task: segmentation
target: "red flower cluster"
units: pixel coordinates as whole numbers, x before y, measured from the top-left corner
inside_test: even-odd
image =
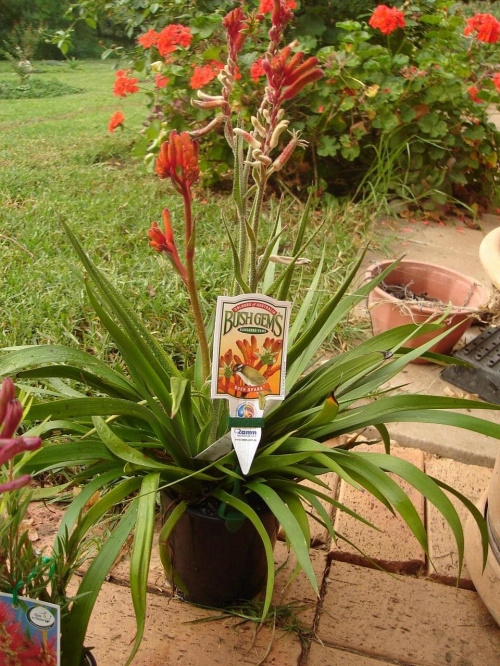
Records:
[[[493,78],[492,81],[496,88],[499,93],[500,93],[500,72],[498,73],[496,73]]]
[[[109,122],[108,129],[110,133],[114,133],[115,129],[123,124],[125,117],[123,113],[119,111],[116,111],[111,117]]]
[[[252,64],[250,70],[250,75],[253,81],[256,83],[258,82],[259,78],[265,74],[265,71],[262,65],[263,58],[260,58]]]
[[[394,7],[389,7],[385,5],[378,5],[375,9],[369,21],[369,25],[380,30],[384,34],[388,35],[399,27],[405,27],[404,13]]]
[[[281,101],[291,99],[296,95],[308,84],[319,80],[323,75],[322,71],[318,66],[318,59],[312,56],[303,62],[304,56],[304,52],[297,52],[291,57],[291,49],[287,46],[276,56],[269,62],[264,59],[262,65],[268,79],[270,90],[269,101],[274,105],[279,105]]]
[[[467,20],[467,24],[464,30],[464,35],[468,36],[476,31],[477,40],[488,43],[497,43],[500,37],[500,22],[495,17],[488,13],[486,14],[477,14]]]
[[[156,45],[159,37],[159,33],[155,32],[154,29],[150,29],[148,32],[140,36],[137,40],[138,43],[142,45],[144,49],[146,49]]]
[[[157,74],[155,78],[155,84],[157,88],[165,88],[168,83],[170,79],[166,77],[161,74]]]
[[[132,94],[138,91],[139,87],[137,86],[138,80],[137,78],[129,78],[128,74],[130,70],[119,70],[116,74],[116,79],[115,79],[113,92],[114,96],[126,97],[128,94]]]
[[[271,0],[261,0],[257,13],[266,14],[272,11],[274,2]],[[293,10],[297,7],[295,0],[286,0],[286,8]]]
[[[183,194],[198,180],[200,172],[198,161],[199,147],[198,143],[191,138],[187,132],[183,132],[179,135],[175,129],[170,134],[168,140],[162,144],[159,155],[156,162],[156,173],[161,179],[170,178],[176,190]]]
[[[475,86],[470,86],[467,91],[471,100],[475,102],[476,103],[484,103],[482,102],[485,101],[478,97],[479,89]]]
[[[216,77],[220,70],[224,68],[224,63],[213,61],[206,65],[194,67],[193,74],[190,80],[190,85],[192,89],[196,89],[201,88]]]
[[[156,45],[160,54],[164,57],[169,53],[175,51],[177,46],[180,46],[184,48],[189,48],[193,36],[192,35],[189,27],[186,27],[179,24],[171,24],[164,28],[159,34]]]

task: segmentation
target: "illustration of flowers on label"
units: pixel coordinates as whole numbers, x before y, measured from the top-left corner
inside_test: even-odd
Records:
[[[248,474],[260,440],[264,421],[264,412],[267,400],[283,400],[285,396],[286,348],[291,304],[258,294],[245,294],[237,297],[218,297],[214,334],[211,394],[213,399],[224,398],[229,400],[231,439],[243,474]]]

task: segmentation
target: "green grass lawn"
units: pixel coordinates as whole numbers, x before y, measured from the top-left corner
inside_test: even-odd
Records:
[[[0,279],[2,297],[0,301],[0,346],[53,342],[83,346],[102,356],[112,351],[111,343],[101,329],[86,298],[75,256],[60,226],[62,219],[70,225],[99,267],[104,269],[170,351],[176,349],[180,360],[192,347],[194,334],[184,289],[165,258],[157,255],[148,247],[147,231],[153,220],[160,221],[163,206],[171,208],[179,239],[182,238],[180,198],[153,174],[149,174],[128,156],[136,134],[131,130],[107,132],[108,121],[114,110],[124,111],[128,127],[139,128],[146,114],[144,94],[138,93],[126,99],[112,97],[114,74],[111,62],[85,61],[78,69],[36,63],[44,72],[32,76],[58,80],[81,90],[78,94],[42,99],[0,100]],[[230,286],[231,263],[229,248],[219,219],[221,206],[227,205],[223,197],[200,191],[196,208],[198,231],[197,274],[207,316],[212,310],[217,295]],[[326,286],[337,283],[341,273],[336,258],[339,254],[346,263],[351,260],[366,226],[366,221],[350,221],[347,227],[345,216],[332,216],[315,248],[311,248],[309,255],[315,266],[321,245],[326,244],[329,263]],[[12,79],[8,63],[0,62],[0,81]],[[286,215],[293,222],[300,213],[295,202]]]

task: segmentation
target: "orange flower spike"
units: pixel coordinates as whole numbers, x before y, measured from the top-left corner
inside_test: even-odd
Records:
[[[170,134],[168,140],[162,144],[159,155],[156,162],[156,173],[161,179],[170,178],[176,190],[182,193],[186,193],[194,183],[198,180],[200,171],[198,161],[199,147],[197,142],[191,139],[187,132],[183,132],[179,135],[175,129]]]
[[[307,73],[311,70],[316,69],[319,62],[316,57],[310,57],[303,63],[300,66],[294,67],[294,69],[288,73],[285,73],[285,77],[283,83],[284,86],[288,86],[293,85],[296,81]]]
[[[255,335],[252,335],[251,338],[251,342],[252,352],[255,352],[257,349],[257,341]]]
[[[238,340],[237,339],[236,344],[240,350],[243,355],[244,358],[245,356],[245,348],[243,342],[244,341]]]
[[[284,72],[285,77],[286,77],[293,73],[294,70],[301,65],[304,57],[304,52],[296,52],[285,67]]]
[[[187,282],[187,272],[181,261],[175,244],[169,209],[164,208],[163,212],[164,232],[161,231],[156,222],[153,222],[148,234],[149,240],[149,244],[157,253],[165,253],[184,282]]]
[[[294,82],[294,84],[287,88],[281,98],[285,100],[290,100],[302,90],[305,86],[309,84],[317,81],[324,76],[323,70],[317,68],[305,74]]]

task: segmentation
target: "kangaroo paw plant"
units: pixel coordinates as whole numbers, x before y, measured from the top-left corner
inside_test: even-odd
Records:
[[[86,271],[85,290],[99,318],[120,352],[120,362],[112,366],[84,351],[55,344],[4,351],[0,358],[0,374],[50,385],[52,398],[34,402],[29,413],[44,446],[25,461],[20,472],[25,474],[64,469],[85,486],[68,507],[61,530],[77,540],[114,508],[124,514],[94,561],[72,607],[68,643],[82,639],[94,599],[119,550],[133,532],[129,583],[137,620],[137,634],[129,664],[142,640],[145,622],[147,582],[159,490],[164,491],[165,522],[160,535],[160,555],[171,580],[192,599],[184,569],[197,566],[187,553],[183,573],[176,570],[177,527],[195,513],[206,513],[237,540],[258,540],[264,563],[265,598],[263,617],[270,607],[274,581],[273,532],[278,520],[299,564],[317,593],[318,587],[309,554],[310,539],[308,513],[314,510],[317,519],[338,539],[323,501],[365,523],[365,519],[334,499],[322,476],[332,472],[354,487],[364,489],[405,520],[425,552],[428,548],[425,528],[413,504],[393,477],[394,473],[422,493],[442,513],[455,535],[462,566],[463,532],[456,510],[442,489],[451,490],[407,462],[390,455],[387,422],[445,423],[500,439],[500,427],[468,412],[499,408],[483,402],[444,397],[389,393],[385,385],[413,360],[426,353],[436,339],[413,350],[406,345],[415,337],[439,329],[439,323],[404,326],[371,338],[319,365],[314,361],[322,345],[348,314],[395,266],[359,287],[355,281],[361,256],[335,294],[324,303],[319,297],[324,261],[320,258],[304,299],[293,298],[294,271],[315,232],[307,232],[313,201],[309,200],[294,232],[291,256],[283,257],[277,252],[283,233],[280,211],[264,226],[266,184],[304,142],[297,132],[289,131],[283,104],[322,75],[315,58],[307,58],[291,44],[281,46],[283,31],[292,14],[286,0],[274,0],[268,46],[261,63],[267,78],[263,101],[246,128],[230,102],[238,65],[238,54],[258,18],[235,9],[223,19],[228,41],[226,66],[219,71],[220,95],[200,94],[194,105],[217,114],[205,127],[186,133],[171,132],[161,148],[155,168],[159,177],[170,181],[184,203],[184,244],[177,247],[170,210],[163,210],[163,231],[155,222],[149,231],[150,245],[169,260],[188,291],[198,337],[198,354],[193,366],[180,369],[84,251],[66,223],[65,230]],[[234,295],[256,292],[294,301],[294,315],[288,338],[285,399],[265,412],[261,439],[248,474],[243,474],[232,449],[208,463],[198,456],[228,433],[230,421],[226,404],[211,399],[209,341],[213,326],[200,304],[195,275],[196,223],[192,209],[192,189],[199,176],[197,140],[217,129],[223,132],[234,153],[233,210],[223,215],[234,262]],[[268,378],[275,368],[279,351],[270,337],[259,348],[251,342],[225,361],[222,382],[228,382],[246,366]],[[327,444],[330,439],[374,425],[386,446],[386,454],[355,451]],[[481,527],[485,557],[488,550],[484,519],[467,499],[457,494]],[[86,502],[98,491],[100,499],[81,517]],[[205,547],[206,563],[217,547]],[[266,243],[260,240],[263,228],[270,229]],[[433,359],[445,363],[452,360],[434,355]]]

